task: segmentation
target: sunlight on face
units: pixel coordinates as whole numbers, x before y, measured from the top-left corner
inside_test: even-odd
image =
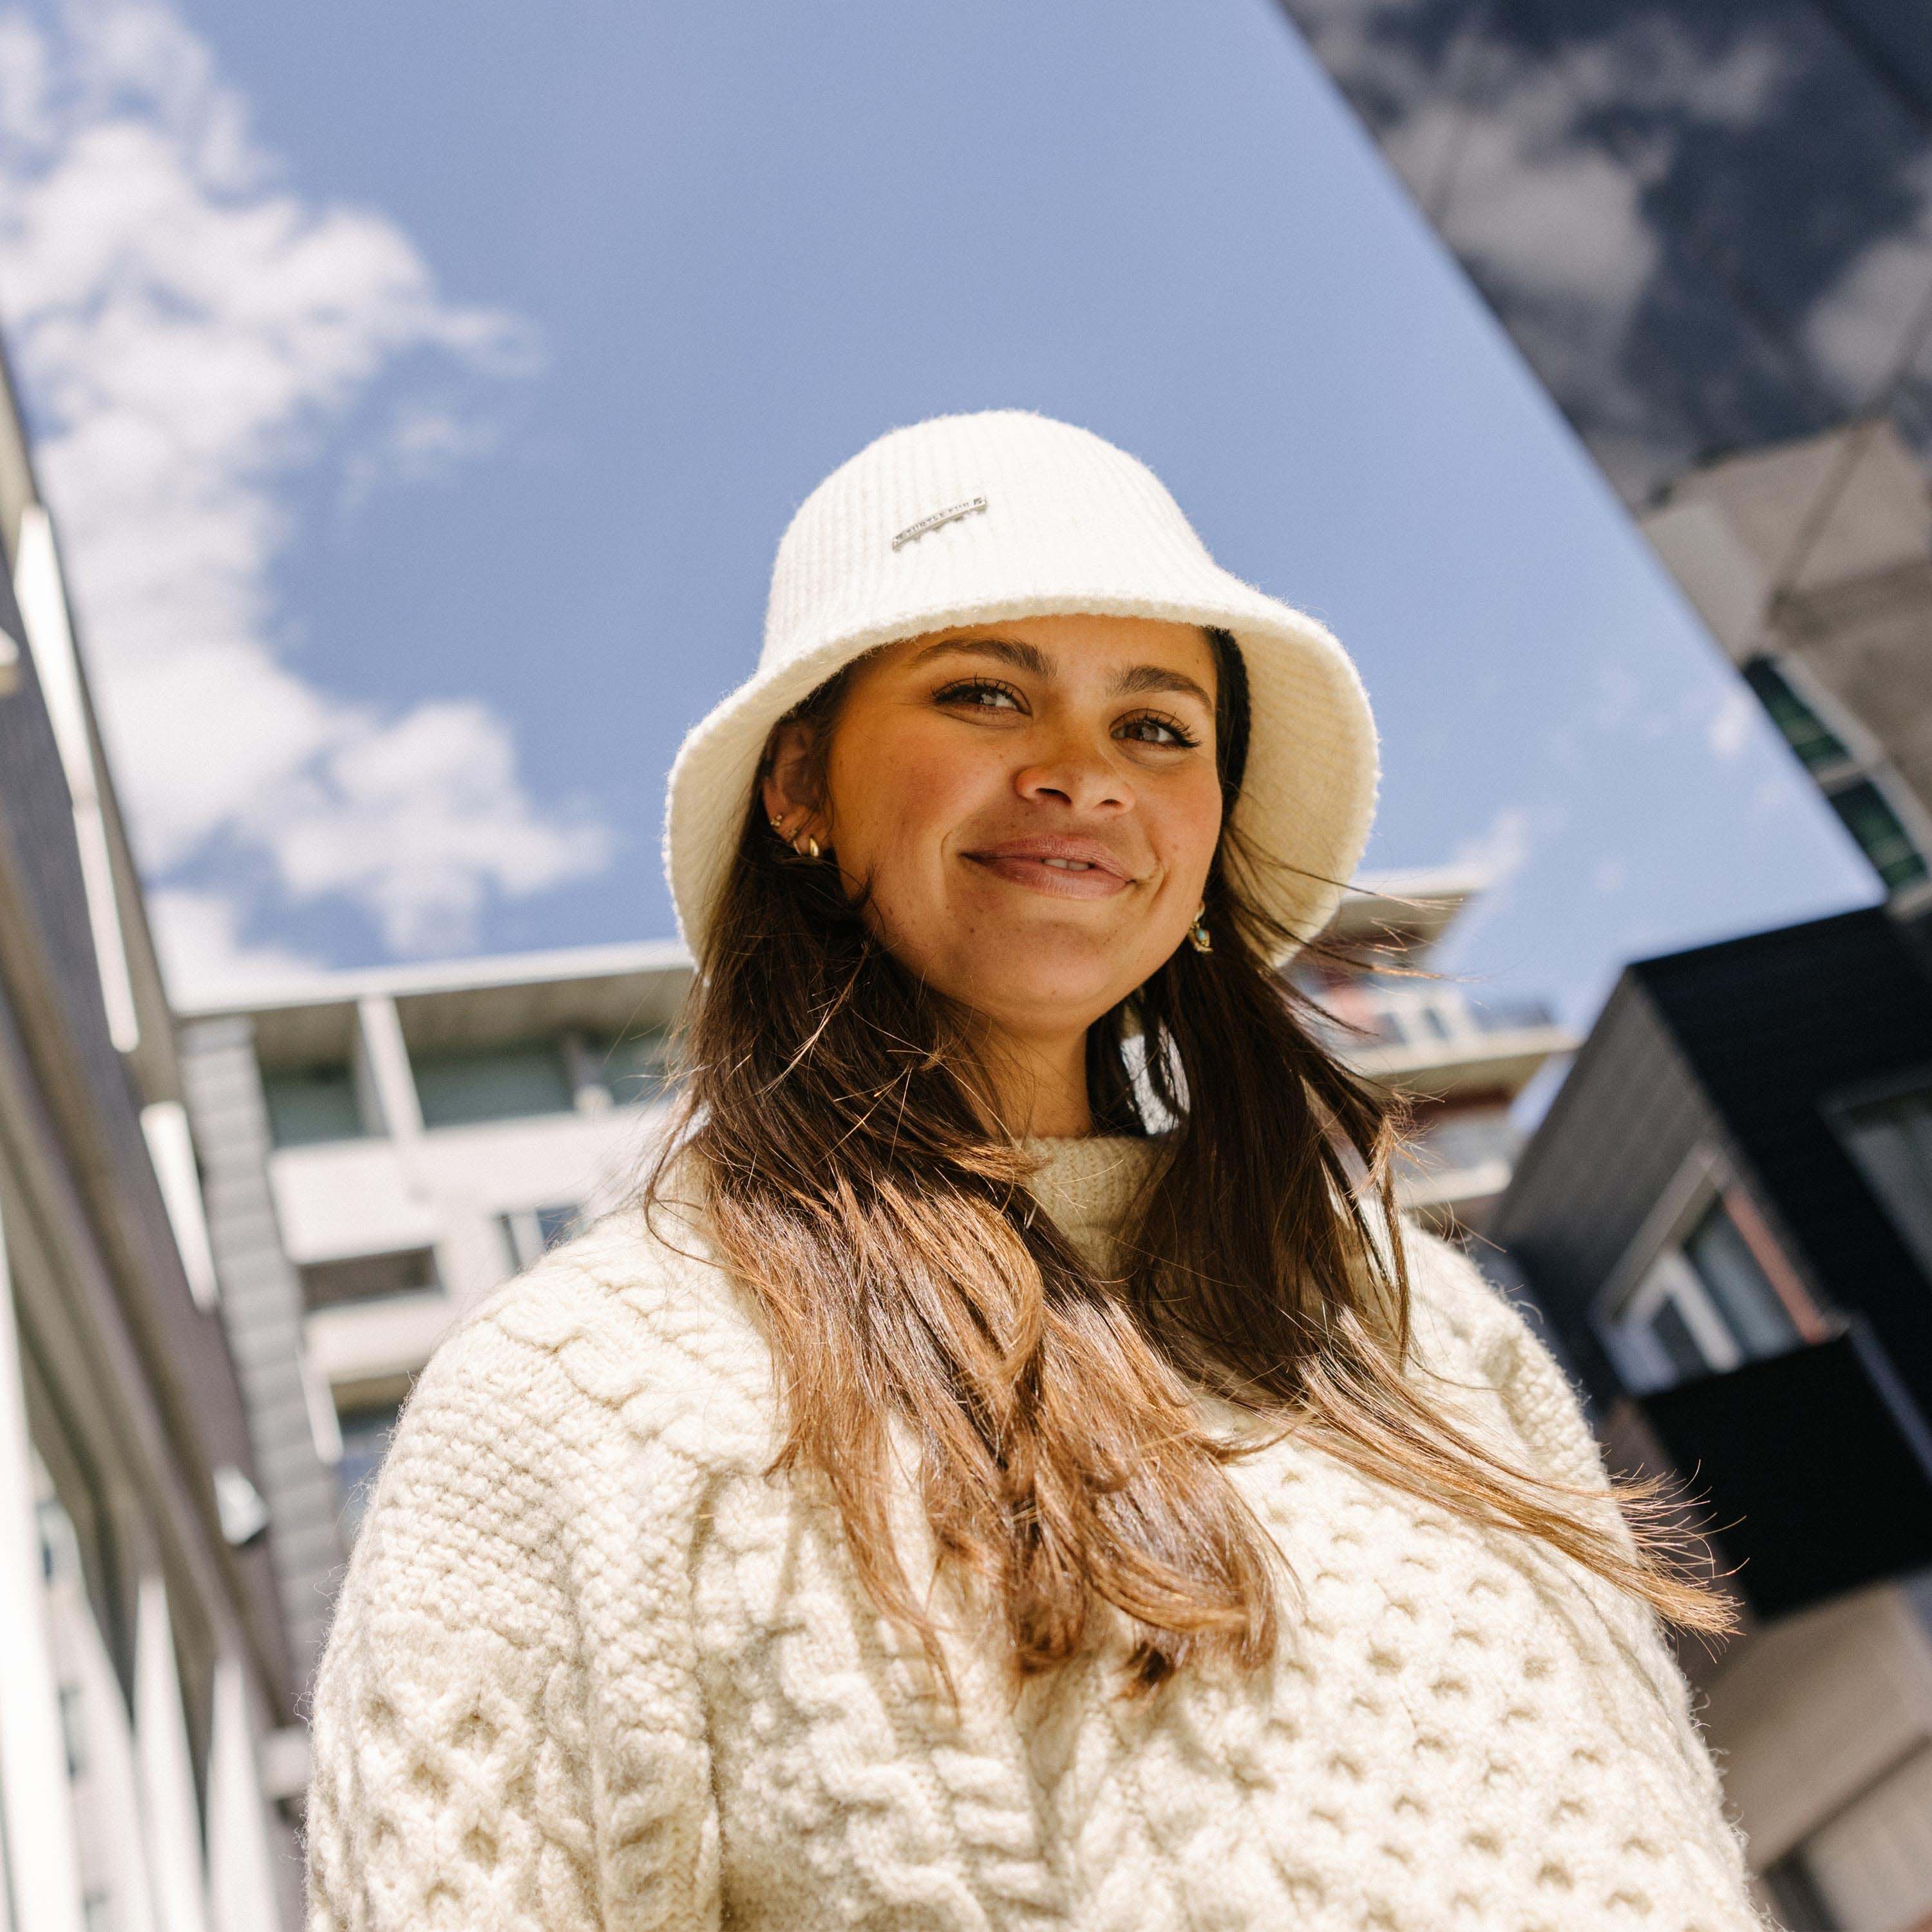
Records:
[[[822,800],[802,800],[783,741],[766,793],[768,811],[809,812],[813,835],[833,849],[849,888],[869,887],[874,929],[902,964],[1016,1040],[1046,1040],[1084,1030],[1172,956],[1196,914],[1220,833],[1222,811],[1214,736],[1215,661],[1205,635],[1192,625],[1089,614],[1022,619],[933,634],[890,645],[856,665],[832,733]]]

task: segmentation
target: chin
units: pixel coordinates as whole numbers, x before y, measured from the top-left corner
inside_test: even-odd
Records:
[[[1023,1031],[1088,1025],[1125,997],[1139,981],[1122,982],[1120,957],[1118,952],[1096,959],[1083,949],[1056,949],[1017,934],[994,955],[958,964],[953,995],[989,1018]]]

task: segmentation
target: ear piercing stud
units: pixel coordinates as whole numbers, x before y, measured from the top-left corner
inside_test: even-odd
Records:
[[[790,844],[794,854],[816,860],[820,857],[821,849],[816,838],[807,836],[802,838],[788,836],[785,818],[779,815],[772,815],[767,821],[776,834]]]

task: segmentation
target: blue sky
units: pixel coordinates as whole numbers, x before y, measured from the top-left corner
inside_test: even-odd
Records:
[[[1087,424],[1153,464],[1226,565],[1328,620],[1360,662],[1384,734],[1384,783],[1371,866],[1481,861],[1498,879],[1448,962],[1498,993],[1549,992],[1586,1022],[1623,958],[1871,900],[1868,874],[1270,0],[712,6],[332,0],[328,8],[263,8],[250,0],[50,0],[0,14],[0,310],[20,366],[112,741],[178,976],[198,987],[290,964],[662,936],[672,928],[657,856],[662,776],[682,733],[754,660],[771,551],[791,509],[823,473],[885,428],[946,410],[1020,404]]]

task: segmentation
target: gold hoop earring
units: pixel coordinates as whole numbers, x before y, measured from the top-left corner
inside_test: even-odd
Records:
[[[1187,936],[1189,941],[1197,952],[1204,954],[1212,952],[1211,936],[1206,928],[1204,919],[1205,908],[1204,902],[1188,931]]]
[[[793,850],[796,854],[816,861],[820,856],[820,848],[816,838],[806,834],[801,838],[794,838],[790,842]]]

